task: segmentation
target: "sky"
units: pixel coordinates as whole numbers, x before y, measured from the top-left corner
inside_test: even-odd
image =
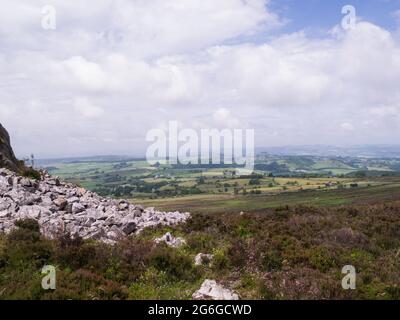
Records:
[[[178,121],[180,128],[255,129],[256,147],[288,145],[323,144],[338,145],[373,144],[398,144],[400,133],[400,0],[141,0],[76,0],[47,0],[46,4],[55,10],[55,28],[48,28],[50,19],[42,0],[0,0],[0,121],[9,131],[16,154],[21,157],[34,153],[37,158],[118,154],[142,156],[149,145],[145,138],[150,129],[167,128],[169,121]],[[343,5],[353,5],[356,10],[357,23],[354,28],[342,28]]]

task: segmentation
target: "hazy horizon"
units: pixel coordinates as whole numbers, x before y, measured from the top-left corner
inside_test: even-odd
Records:
[[[256,155],[259,155],[263,153],[268,153],[272,155],[291,156],[328,156],[359,157],[366,156],[365,152],[370,151],[372,155],[379,157],[385,157],[384,151],[389,152],[394,155],[395,158],[400,157],[400,144],[387,145],[383,144],[379,145],[373,145],[366,144],[362,145],[347,145],[342,146],[334,145],[292,145],[272,146],[256,147],[255,150]],[[113,154],[101,153],[99,154],[92,154],[70,155],[66,154],[61,156],[53,157],[36,157],[36,160],[42,161],[61,160],[71,159],[72,160],[77,159],[110,157],[121,158],[146,159],[145,153],[141,154]],[[30,155],[20,155],[16,155],[21,159]],[[339,151],[335,154],[329,153],[333,150],[331,149]]]
[[[197,130],[204,128],[255,129],[255,146],[307,145],[322,144],[326,145],[395,144],[400,136],[400,96],[397,89],[400,77],[400,13],[397,1],[354,0],[357,22],[355,28],[343,29],[342,7],[348,3],[340,0],[328,1],[297,2],[292,0],[220,0],[188,0],[183,7],[173,0],[137,1],[122,1],[100,0],[94,5],[89,1],[50,1],[57,18],[54,30],[45,30],[41,24],[43,17],[41,0],[23,0],[5,4],[0,16],[3,22],[0,27],[0,121],[10,133],[15,151],[20,156],[35,154],[41,158],[99,154],[144,154],[147,146],[146,133],[152,128],[166,128],[168,121],[177,121],[181,127]]]

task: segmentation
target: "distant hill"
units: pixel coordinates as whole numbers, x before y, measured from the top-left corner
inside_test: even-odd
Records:
[[[70,163],[68,164],[75,163],[100,163],[130,161],[146,160],[143,158],[136,158],[128,156],[120,155],[95,155],[97,156],[75,157],[60,158],[50,159],[37,159],[36,162],[37,165],[42,167],[50,165],[54,163],[64,163],[62,164]]]
[[[354,157],[377,158],[400,158],[400,145],[365,145],[343,146],[317,145],[305,145],[301,146],[290,146],[268,147],[256,148],[256,154],[266,153],[273,155],[285,155],[302,156],[306,155],[313,156],[336,157]]]

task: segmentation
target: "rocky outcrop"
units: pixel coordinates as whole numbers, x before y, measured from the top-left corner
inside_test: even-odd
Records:
[[[202,285],[201,288],[192,295],[192,298],[196,300],[239,300],[239,296],[237,294],[230,290],[223,287],[213,280],[205,280]]]
[[[0,168],[6,168],[15,172],[19,172],[22,170],[23,166],[22,162],[18,161],[15,156],[12,148],[10,142],[10,137],[6,129],[0,124]]]
[[[169,226],[184,222],[189,217],[189,213],[171,212],[163,212],[131,204],[127,201],[101,197],[94,193],[69,183],[62,182],[57,178],[43,172],[40,180],[37,181],[22,177],[4,168],[0,170],[0,232],[8,232],[13,229],[16,220],[27,218],[36,219],[39,223],[43,234],[51,238],[66,233],[86,239],[96,239],[108,243],[113,243],[122,237],[139,233],[145,228],[160,225],[165,225]]]

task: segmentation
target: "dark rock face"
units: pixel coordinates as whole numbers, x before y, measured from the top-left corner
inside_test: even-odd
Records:
[[[21,162],[17,160],[12,149],[10,142],[10,137],[6,129],[0,124],[0,168],[6,168],[15,172],[20,172],[23,166]]]

